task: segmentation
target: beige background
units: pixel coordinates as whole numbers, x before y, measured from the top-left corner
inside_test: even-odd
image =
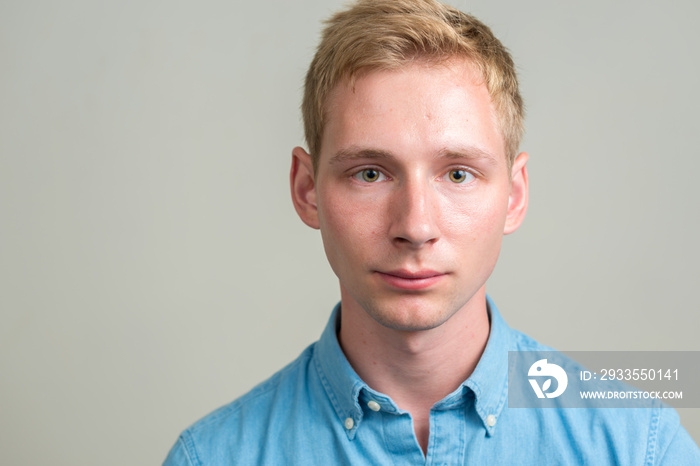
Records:
[[[297,356],[304,347],[317,339],[339,294],[318,236],[297,219],[288,196],[287,177],[291,148],[303,141],[298,108],[303,76],[319,35],[320,21],[341,4],[334,0],[246,2],[226,1],[0,0],[0,463],[16,465],[159,465],[181,430],[201,416],[240,395]],[[524,150],[530,152],[531,208],[522,230],[505,240],[501,261],[488,288],[510,325],[563,350],[700,350],[697,338],[700,247],[697,129],[700,121],[698,1],[583,2],[455,0],[454,4],[483,18],[512,51],[519,67],[528,113]],[[682,410],[682,420],[696,440],[700,439],[699,410]]]

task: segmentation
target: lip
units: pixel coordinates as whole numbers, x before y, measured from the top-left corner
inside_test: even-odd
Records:
[[[387,283],[392,287],[404,290],[420,290],[428,288],[438,283],[447,274],[431,270],[410,271],[405,269],[400,269],[384,272],[377,271],[377,274]]]

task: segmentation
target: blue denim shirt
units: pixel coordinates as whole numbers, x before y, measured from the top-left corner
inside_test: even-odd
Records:
[[[292,363],[242,397],[208,415],[183,432],[170,452],[163,465],[326,465],[347,464],[360,465],[409,464],[444,465],[464,464],[573,465],[585,464],[656,465],[700,465],[700,450],[680,424],[676,411],[670,408],[620,409],[509,409],[507,405],[508,351],[541,351],[549,349],[507,326],[492,301],[488,299],[491,327],[487,346],[474,372],[459,388],[434,405],[430,414],[430,434],[427,455],[423,453],[416,439],[410,414],[397,406],[389,397],[370,388],[356,374],[343,354],[336,337],[340,308],[336,307],[320,340],[310,346]]]

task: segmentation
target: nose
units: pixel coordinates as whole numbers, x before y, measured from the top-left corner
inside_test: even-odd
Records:
[[[394,243],[398,245],[419,248],[425,245],[435,243],[439,237],[438,223],[439,207],[437,203],[436,194],[429,182],[420,180],[408,180],[397,189],[393,196],[390,215],[391,222],[390,227],[390,234]]]

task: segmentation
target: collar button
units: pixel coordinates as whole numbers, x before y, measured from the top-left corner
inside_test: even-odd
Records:
[[[344,425],[347,430],[351,430],[354,426],[354,422],[353,418],[349,417],[344,421]]]

